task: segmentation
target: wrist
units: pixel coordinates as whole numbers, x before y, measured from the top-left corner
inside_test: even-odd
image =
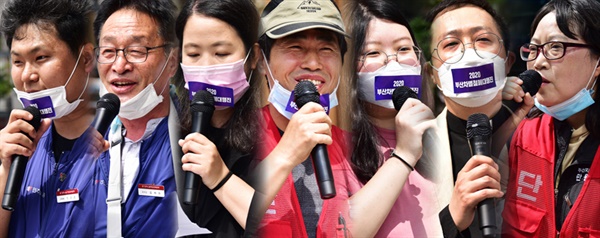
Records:
[[[394,149],[390,155],[392,157],[396,159],[398,159],[396,156],[400,157],[404,161],[411,167],[414,169],[415,166],[418,160],[412,153],[403,151],[404,150],[398,150],[397,148],[395,149]]]
[[[463,215],[460,211],[459,213],[451,204],[448,206],[448,210],[453,221],[458,231],[461,232],[468,228],[470,224],[464,224],[468,222],[464,221],[464,213]]]

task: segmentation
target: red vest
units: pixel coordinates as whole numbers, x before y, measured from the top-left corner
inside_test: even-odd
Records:
[[[317,237],[334,237],[340,232],[336,230],[338,223],[338,218],[341,213],[347,223],[349,221],[347,201],[348,199],[348,192],[346,175],[353,172],[346,158],[346,147],[344,132],[340,129],[334,126],[332,129],[332,134],[333,144],[327,146],[328,153],[333,172],[336,191],[336,196],[331,199],[324,200],[316,232]],[[259,227],[258,231],[259,237],[307,237],[307,234],[300,206],[294,185],[291,172],[282,187],[269,207]],[[263,159],[273,150],[281,138],[279,131],[270,115],[268,107],[264,107],[262,111],[265,124],[260,137],[258,158]]]
[[[510,173],[503,215],[503,237],[556,237],[554,185],[555,140],[553,120],[550,116],[546,115],[540,118],[527,119],[522,121],[515,133],[511,143],[509,159]],[[560,234],[561,237],[600,237],[600,148],[596,154],[587,177],[579,195],[573,205],[563,224]]]

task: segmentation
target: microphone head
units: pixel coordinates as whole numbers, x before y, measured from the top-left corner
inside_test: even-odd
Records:
[[[113,118],[119,113],[120,107],[120,99],[115,94],[111,93],[107,93],[101,97],[97,102],[97,109],[102,108],[104,108],[109,114],[110,115],[114,115]]]
[[[294,91],[295,101],[298,107],[299,109],[307,103],[310,102],[320,103],[320,95],[316,88],[314,84],[308,81],[300,81],[295,87]]]
[[[38,108],[34,106],[29,106],[23,109],[33,115],[33,119],[29,121],[27,121],[29,124],[33,126],[36,131],[38,130],[41,124],[42,115],[41,114]]]
[[[209,92],[205,90],[200,90],[196,92],[194,96],[191,104],[190,109],[192,113],[201,112],[212,112],[215,110],[214,103],[214,96]]]
[[[538,91],[541,86],[542,82],[542,78],[540,74],[537,71],[533,70],[526,70],[518,76],[523,82],[522,86],[521,86],[525,93],[529,92],[531,96],[534,96]]]
[[[492,127],[489,120],[488,116],[482,113],[476,113],[469,116],[467,122],[466,131],[467,135],[467,139],[471,139],[475,136],[491,136],[492,134]]]
[[[392,99],[394,106],[395,109],[399,111],[402,106],[408,98],[411,98],[418,99],[418,95],[413,90],[406,86],[401,86],[396,88],[393,92]]]

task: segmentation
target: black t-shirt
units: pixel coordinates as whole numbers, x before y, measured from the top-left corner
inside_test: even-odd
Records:
[[[456,183],[457,175],[471,157],[471,150],[466,137],[466,127],[467,121],[459,118],[448,111],[446,119],[448,126],[448,132],[452,158],[453,180]],[[441,211],[439,215],[442,226],[444,237],[483,237],[479,226],[479,218],[477,212],[470,226],[462,232],[458,231],[450,214],[448,206],[443,210]],[[503,107],[491,120],[492,130],[493,134],[503,124],[510,115],[510,112]]]
[[[200,183],[198,198],[194,211],[194,216],[191,220],[196,223],[201,227],[207,228],[214,233],[208,235],[202,235],[197,237],[240,237],[244,235],[244,230],[235,219],[210,190],[202,183]],[[226,140],[226,130],[221,128],[216,128],[210,127],[207,137],[214,143],[218,151],[226,166],[237,176],[246,181],[252,160],[251,154],[247,153],[243,153],[236,150],[227,145]]]
[[[77,139],[77,138],[71,140],[71,139],[64,138],[64,137],[57,133],[54,126],[52,126],[52,130],[53,144],[52,146],[55,159],[58,164],[58,162],[61,156],[64,151],[70,151],[75,143]]]

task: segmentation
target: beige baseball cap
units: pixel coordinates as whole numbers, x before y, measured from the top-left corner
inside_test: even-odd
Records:
[[[328,29],[346,36],[345,29],[340,12],[331,0],[273,0],[268,4],[277,4],[270,12],[262,15],[259,36],[266,34],[273,39],[278,39],[305,30],[317,28]]]

